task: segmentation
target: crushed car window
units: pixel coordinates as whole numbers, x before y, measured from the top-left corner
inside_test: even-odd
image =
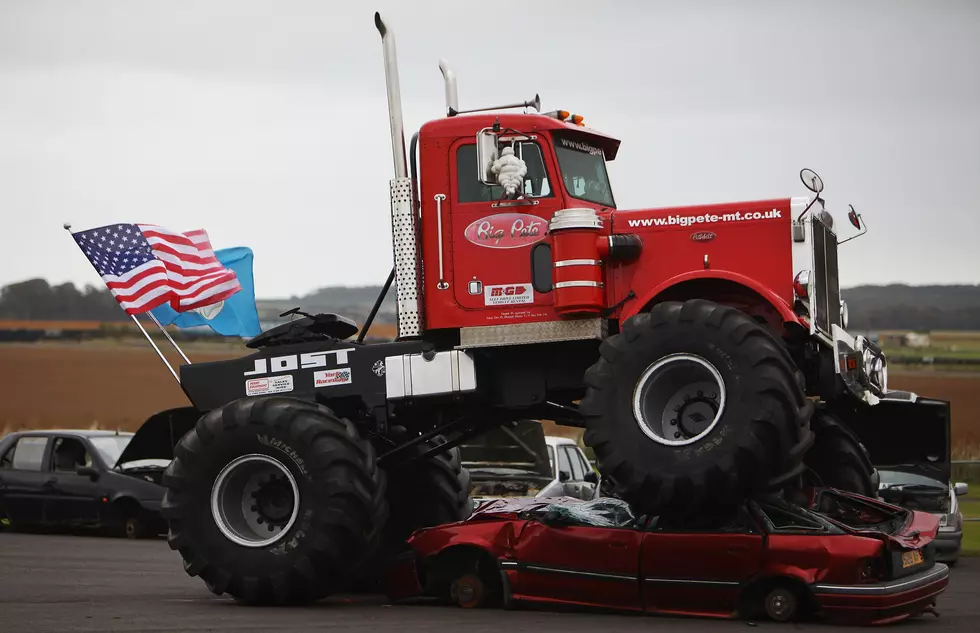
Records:
[[[542,514],[550,514],[561,518],[563,523],[583,526],[621,528],[632,527],[636,520],[628,504],[621,500],[613,498],[600,498],[589,502],[565,504],[549,504],[542,509]]]
[[[857,528],[878,528],[889,526],[888,532],[902,526],[906,517],[906,512],[894,512],[854,499],[838,495],[828,491],[819,495],[814,508],[823,515],[850,527]],[[890,526],[890,522],[895,522],[895,526]]]
[[[794,532],[799,531],[821,532],[836,531],[831,524],[799,508],[793,507],[787,504],[767,503],[760,503],[758,506],[767,522],[773,530]]]

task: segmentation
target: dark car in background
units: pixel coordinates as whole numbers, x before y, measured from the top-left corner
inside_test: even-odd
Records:
[[[159,513],[164,491],[159,481],[170,459],[148,459],[132,450],[142,444],[132,442],[136,434],[122,432],[68,429],[13,432],[0,440],[0,520],[6,529],[96,529],[131,538],[160,534],[167,529]]]

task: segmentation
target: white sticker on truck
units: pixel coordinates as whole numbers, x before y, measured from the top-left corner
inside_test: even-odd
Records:
[[[245,389],[248,396],[262,395],[289,392],[293,391],[294,387],[293,378],[292,374],[274,377],[250,379],[245,382]]]
[[[524,284],[516,284],[485,286],[484,291],[485,305],[490,306],[525,304],[530,304],[534,302],[534,294],[532,285],[529,283]]]

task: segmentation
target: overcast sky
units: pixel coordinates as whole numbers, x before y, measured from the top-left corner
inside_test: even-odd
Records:
[[[841,226],[849,202],[869,221],[869,234],[842,247],[842,283],[980,283],[980,205],[976,188],[980,160],[980,1],[667,1],[545,2],[250,0],[0,1],[0,284],[31,278],[102,284],[94,270],[61,227],[67,220],[77,230],[118,222],[153,222],[178,231],[206,228],[216,249],[245,244],[255,251],[256,291],[261,298],[301,294],[326,285],[382,284],[391,266],[388,184],[392,168],[381,42],[372,20],[378,9],[397,36],[407,138],[424,122],[445,112],[438,59],[445,56],[458,76],[461,108],[522,101],[540,92],[543,110],[567,109],[583,114],[587,123],[624,141],[610,172],[620,209],[806,195],[797,175],[802,167],[814,168],[825,180],[825,195]]]

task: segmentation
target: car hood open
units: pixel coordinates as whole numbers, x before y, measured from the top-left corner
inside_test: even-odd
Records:
[[[147,419],[134,435],[115,463],[114,467],[145,460],[172,460],[174,456],[174,448],[185,433],[194,427],[201,414],[198,410],[191,406],[158,412]]]
[[[918,397],[915,402],[899,400],[884,400],[873,406],[858,405],[853,409],[835,410],[858,435],[870,455],[873,466],[879,470],[898,470],[918,474],[945,482],[951,479],[950,406],[949,401]]]
[[[495,427],[482,434],[459,445],[462,465],[471,471],[471,478],[475,480],[529,478],[536,481],[541,480],[550,481],[553,476],[543,428],[538,420],[521,420],[513,424],[506,424]]]

